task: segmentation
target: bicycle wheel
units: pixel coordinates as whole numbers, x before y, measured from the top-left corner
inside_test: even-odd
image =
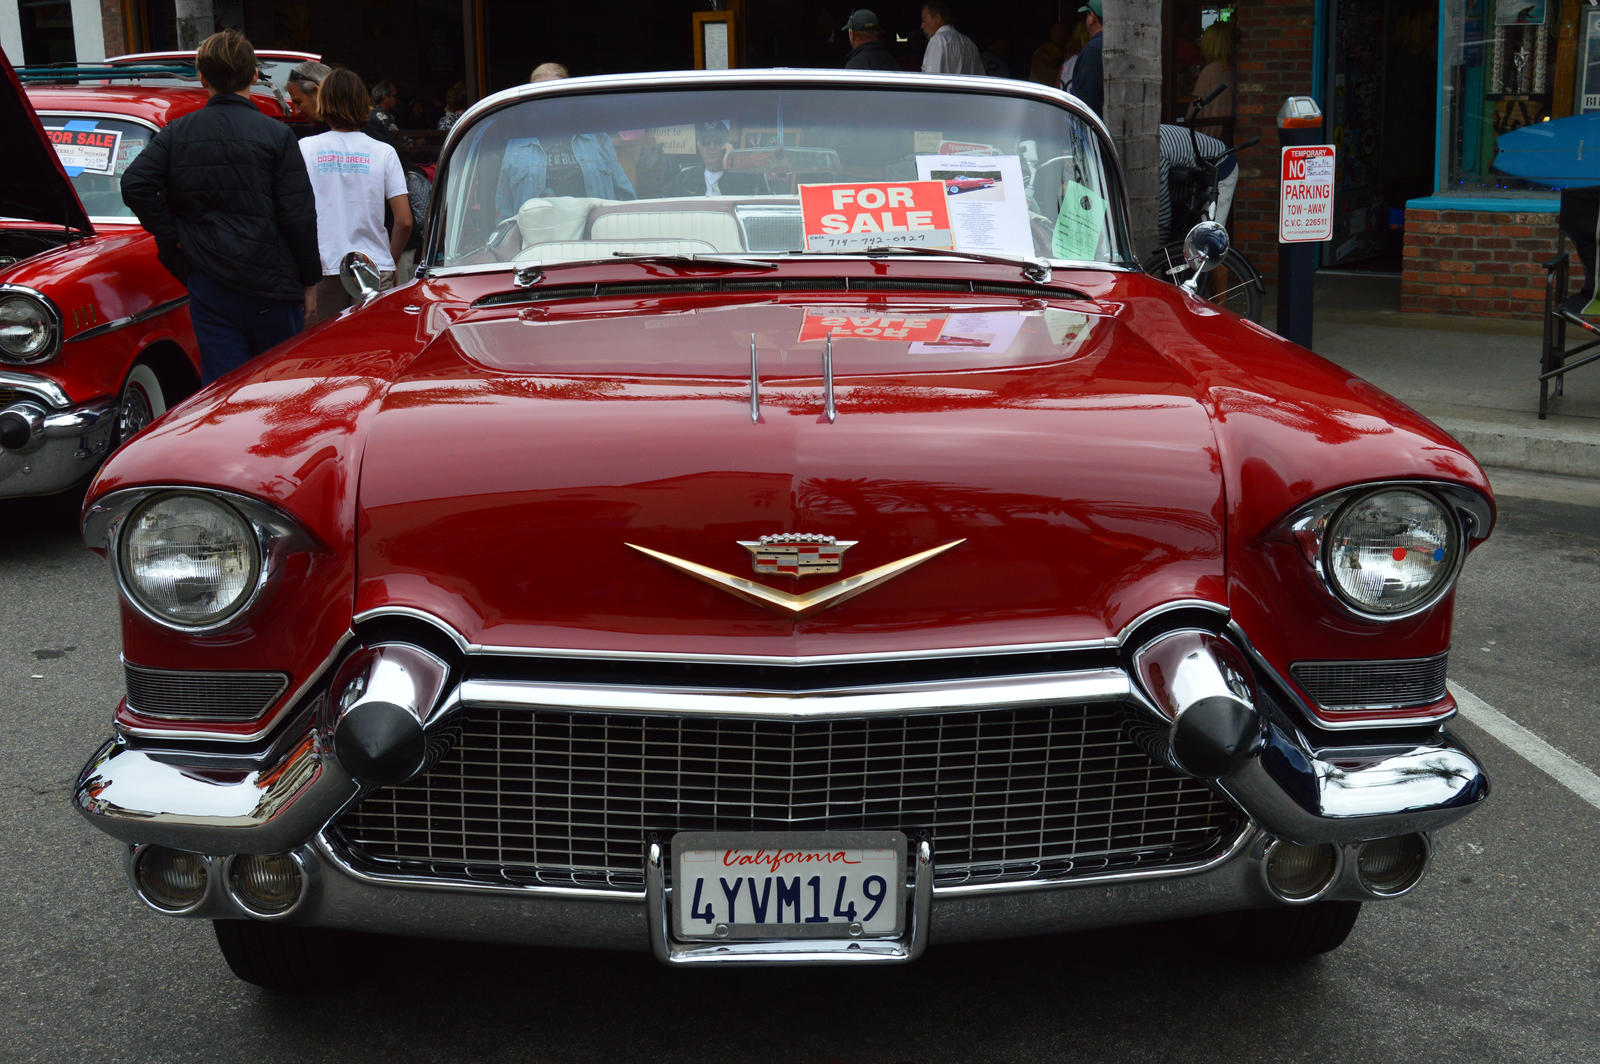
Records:
[[[1196,292],[1203,298],[1258,324],[1261,319],[1264,288],[1259,275],[1242,254],[1230,247],[1224,254],[1218,266],[1200,278]],[[1143,261],[1145,273],[1180,286],[1191,275],[1184,259],[1182,243],[1174,243],[1159,249]]]

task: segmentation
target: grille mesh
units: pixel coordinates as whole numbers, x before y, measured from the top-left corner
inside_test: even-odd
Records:
[[[635,889],[641,886],[645,834],[695,830],[929,830],[933,837],[937,882],[941,885],[1067,875],[1185,863],[1219,852],[1244,828],[1241,814],[1212,790],[1153,761],[1128,738],[1110,707],[1069,707],[863,720],[776,722],[528,711],[462,711],[453,748],[431,771],[405,785],[375,792],[343,817],[337,829],[354,857],[409,874]]]
[[[253,720],[261,716],[284,691],[289,683],[285,673],[153,669],[124,663],[124,668],[129,710],[139,715],[152,718],[221,722],[237,722]]]
[[[1329,709],[1351,709],[1373,707],[1399,707],[1425,705],[1444,699],[1446,692],[1447,653],[1427,658],[1385,661],[1299,662],[1291,666],[1291,674],[1304,691],[1322,707]]]

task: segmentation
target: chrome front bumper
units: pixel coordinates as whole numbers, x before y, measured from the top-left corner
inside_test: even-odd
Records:
[[[9,419],[18,437],[18,446],[0,446],[0,497],[33,496],[55,493],[73,487],[94,471],[115,443],[117,424],[116,403],[112,398],[60,409],[41,400],[23,399],[0,408],[0,416]]]
[[[230,894],[227,864],[235,854],[293,853],[306,876],[306,889],[292,910],[269,919],[390,934],[596,948],[651,949],[666,963],[868,963],[912,960],[930,943],[1044,934],[1272,906],[1284,903],[1267,885],[1263,862],[1276,840],[1335,844],[1343,853],[1337,878],[1318,898],[1373,899],[1357,880],[1355,850],[1360,841],[1435,830],[1466,814],[1487,795],[1488,780],[1469,752],[1442,730],[1429,745],[1364,750],[1359,758],[1319,759],[1274,725],[1265,752],[1216,784],[1251,814],[1252,822],[1224,853],[1198,864],[1061,879],[934,887],[931,867],[938,860],[937,840],[912,839],[907,932],[901,939],[793,951],[783,944],[693,945],[673,941],[669,928],[670,896],[660,839],[650,839],[640,857],[646,890],[603,890],[378,874],[357,865],[325,829],[361,791],[313,731],[270,767],[224,771],[110,741],[84,770],[74,796],[76,805],[96,826],[128,844],[129,872],[143,847],[153,844],[204,855],[208,886],[200,902],[174,915],[222,919],[254,916]]]

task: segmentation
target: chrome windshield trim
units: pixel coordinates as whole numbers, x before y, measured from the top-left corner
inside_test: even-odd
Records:
[[[69,344],[93,338],[155,318],[186,306],[190,301],[188,295],[151,307],[127,317],[104,323],[67,338],[64,342]]]
[[[1105,668],[1073,672],[798,691],[759,689],[732,690],[467,679],[458,687],[461,707],[500,710],[551,708],[581,712],[635,715],[707,716],[742,719],[805,720],[855,718],[882,715],[909,716],[1047,705],[1083,704],[1130,699],[1132,682],[1121,669]]]
[[[35,395],[54,409],[68,409],[72,404],[66,392],[56,382],[30,374],[0,369],[0,387],[9,387]]]

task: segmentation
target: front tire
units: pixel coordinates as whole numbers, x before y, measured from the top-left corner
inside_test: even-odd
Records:
[[[1247,959],[1275,963],[1291,963],[1305,961],[1339,947],[1349,936],[1359,916],[1362,903],[1357,901],[1331,900],[1297,906],[1233,913],[1228,926],[1226,946],[1230,952]]]
[[[168,405],[166,394],[158,377],[149,364],[140,362],[131,369],[120,394],[118,405],[117,447],[121,446],[134,435],[167,411]]]
[[[218,945],[229,967],[239,979],[269,990],[284,992],[305,992],[324,989],[355,981],[349,972],[361,970],[354,960],[360,955],[349,948],[357,936],[353,933],[252,920],[215,920],[213,924]]]

